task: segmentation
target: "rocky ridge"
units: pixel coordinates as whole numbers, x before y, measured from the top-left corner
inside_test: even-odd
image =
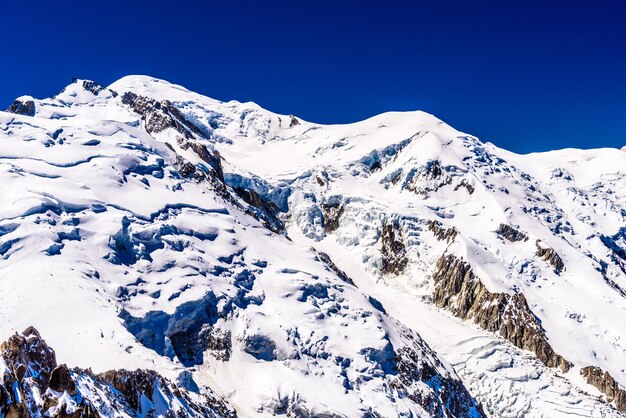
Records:
[[[20,334],[14,334],[0,346],[0,363],[4,370],[0,390],[0,410],[6,418],[49,417],[61,418],[138,417],[156,416],[171,417],[216,417],[235,418],[236,414],[231,406],[206,387],[202,395],[193,394],[162,377],[158,373],[148,370],[113,370],[99,374],[79,368],[70,369],[64,364],[57,364],[54,350],[46,344],[36,329],[30,327]]]

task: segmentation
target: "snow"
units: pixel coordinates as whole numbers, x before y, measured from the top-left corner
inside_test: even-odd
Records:
[[[403,343],[402,326],[411,328],[452,365],[467,386],[493,416],[607,416],[615,414],[577,374],[582,366],[598,365],[626,387],[626,332],[620,321],[626,310],[626,299],[603,278],[626,290],[626,272],[600,238],[613,236],[626,225],[626,154],[618,149],[574,150],[518,155],[480,141],[423,112],[390,112],[348,125],[322,125],[303,121],[290,128],[290,117],[269,112],[254,103],[222,102],[148,76],[127,76],[95,95],[74,82],[56,97],[37,101],[35,118],[0,112],[0,180],[4,186],[0,217],[0,280],[0,336],[33,324],[56,350],[59,361],[100,371],[116,368],[154,368],[173,380],[181,371],[193,370],[196,382],[215,388],[239,409],[241,416],[270,414],[274,404],[289,399],[348,416],[370,408],[385,416],[425,413],[406,399],[392,401],[375,363],[366,358],[364,348],[381,351],[390,339],[394,346]],[[435,307],[430,300],[434,263],[444,251],[464,258],[490,292],[523,292],[555,351],[576,365],[567,375],[541,365],[532,355]],[[221,153],[227,185],[252,189],[281,209],[289,238],[272,233],[205,185],[180,178],[171,164],[174,153],[167,145],[196,165],[204,162],[190,150],[181,148],[172,129],[149,135],[138,116],[119,101],[124,91],[171,102],[205,134],[207,144]],[[166,331],[179,311],[210,293],[248,305],[235,313],[221,305],[229,320],[217,319],[214,325],[233,334],[232,360],[225,362],[205,353],[202,363],[188,367],[166,347],[160,352],[140,343],[120,318],[121,309],[136,319],[160,311],[165,317],[148,324]],[[407,246],[408,268],[399,276],[382,276],[379,236],[383,223],[397,219]],[[352,359],[348,380],[359,381],[358,391],[344,391],[341,367],[331,361],[301,354],[303,349]],[[256,336],[267,337],[277,345],[263,355],[274,355],[280,361],[265,361],[246,352],[246,340]],[[535,256],[537,240],[555,250],[565,262],[566,270],[558,276],[549,264]],[[325,233],[322,205],[333,200],[345,208],[336,231]],[[318,261],[312,248],[326,253],[356,283],[358,290],[344,283]],[[427,229],[429,219],[460,231],[453,243],[437,241]],[[529,241],[510,243],[494,233],[502,222],[528,234]],[[321,299],[306,290],[318,283],[329,294]],[[254,276],[251,290],[237,280],[244,271]],[[380,302],[391,318],[381,313],[367,300],[370,295]],[[441,167],[441,177],[431,177],[434,161]]]

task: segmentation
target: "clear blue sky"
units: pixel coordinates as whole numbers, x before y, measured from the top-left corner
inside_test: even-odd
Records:
[[[174,82],[217,99],[252,100],[271,110],[322,123],[352,122],[389,110],[426,110],[460,129],[517,152],[569,147],[626,146],[626,0],[527,0],[331,1],[299,2],[222,0],[218,1],[0,1],[0,108],[7,108],[15,97],[26,94],[41,98],[56,94],[74,75],[107,84],[127,74],[146,74]]]

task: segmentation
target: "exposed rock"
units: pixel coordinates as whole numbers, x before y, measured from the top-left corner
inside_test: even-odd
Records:
[[[97,376],[113,387],[118,391],[122,393],[129,404],[135,410],[139,409],[141,396],[145,394],[150,398],[154,391],[154,386],[159,376],[154,372],[146,370],[126,371],[128,370],[111,370]]]
[[[15,371],[19,369],[21,365],[27,368],[23,373],[20,369],[19,374],[27,378],[32,378],[37,385],[41,388],[47,387],[50,375],[57,365],[55,353],[53,349],[49,347],[34,328],[29,327],[21,334],[14,334],[6,341],[0,345],[1,354],[0,355],[10,370]]]
[[[290,124],[289,126],[290,128],[295,126],[300,125],[300,124],[299,120],[292,115],[289,115],[290,119]]]
[[[76,386],[70,374],[69,370],[65,364],[61,364],[54,369],[50,375],[50,379],[48,383],[48,387],[54,391],[62,393],[66,391],[71,395],[76,395]]]
[[[7,112],[17,114],[28,116],[35,116],[35,105],[34,101],[30,100],[23,101],[16,99],[7,110]]]
[[[528,236],[516,229],[509,225],[505,224],[500,224],[496,232],[500,237],[506,239],[511,242],[528,241]]]
[[[215,358],[222,361],[229,361],[232,352],[231,333],[227,330],[225,331],[206,323],[196,326],[191,326],[186,329],[172,333],[168,336],[179,359],[183,364],[190,365],[202,364],[203,360],[203,353],[207,351]]]
[[[463,179],[460,183],[455,186],[454,191],[456,191],[460,189],[461,188],[465,188],[470,195],[472,195],[474,193],[475,189],[476,188],[465,179]]]
[[[444,171],[439,160],[432,160],[427,163],[421,168],[417,172],[413,171],[409,173],[405,182],[404,188],[417,194],[422,195],[439,190],[440,188],[452,183],[452,177]]]
[[[243,199],[247,203],[257,209],[256,211],[248,212],[265,224],[266,227],[274,232],[279,233],[284,231],[284,225],[279,216],[280,210],[273,201],[266,200],[258,193],[251,189],[247,189],[240,187],[234,187],[233,189],[237,195]]]
[[[169,128],[173,128],[185,137],[185,139],[193,139],[194,134],[201,138],[206,139],[204,132],[193,123],[186,119],[184,115],[168,100],[159,101],[130,92],[125,92],[122,98],[122,103],[130,106],[133,111],[141,115],[145,123],[145,128],[148,133],[157,133]]]
[[[231,332],[228,330],[222,330],[216,327],[212,327],[208,330],[206,340],[207,344],[206,346],[212,356],[217,359],[223,361],[229,361],[232,351],[232,341]]]
[[[109,371],[96,376],[100,380],[110,385],[121,393],[127,403],[136,411],[141,411],[142,405],[142,398],[150,400],[154,405],[158,400],[158,392],[164,393],[168,397],[178,398],[191,410],[186,413],[180,410],[175,413],[171,410],[172,416],[191,417],[190,411],[200,416],[236,418],[236,413],[232,407],[210,390],[203,395],[203,403],[192,400],[186,390],[182,389],[153,371],[139,369],[134,371],[120,370]]]
[[[444,228],[442,223],[438,221],[432,220],[428,222],[428,228],[434,235],[438,240],[442,241],[446,241],[449,243],[453,242],[456,238],[458,234],[458,230],[454,227],[448,228]]]
[[[471,319],[484,329],[499,335],[520,348],[534,352],[538,359],[550,367],[558,367],[565,372],[571,368],[572,364],[556,353],[548,342],[540,321],[530,309],[522,292],[511,295],[504,293],[491,293],[474,274],[469,264],[453,255],[444,255],[438,260],[434,274],[435,287],[433,298],[437,306],[448,309],[455,315],[463,319]]]
[[[175,163],[175,166],[182,177],[188,178],[192,177],[196,170],[195,165],[181,157],[182,156],[177,155]]]
[[[383,225],[381,237],[382,246],[381,251],[382,261],[381,272],[384,274],[399,274],[404,271],[408,263],[408,258],[405,245],[403,242],[403,238],[397,222],[391,222]]]
[[[607,395],[609,402],[613,402],[617,409],[622,412],[626,412],[626,389],[620,388],[618,384],[612,376],[607,372],[595,366],[589,366],[581,368],[580,374],[585,378],[587,383],[592,385],[598,389],[603,393]]]
[[[337,276],[345,282],[355,286],[355,284],[353,281],[343,270],[339,269],[327,254],[323,252],[318,252],[318,259],[327,265],[331,270],[337,274]]]
[[[65,364],[57,366],[53,351],[31,326],[21,334],[12,335],[2,346],[0,369],[5,369],[0,386],[0,416],[7,418],[24,418],[48,416],[54,418],[97,418],[101,416],[111,416],[111,411],[116,411],[115,416],[153,416],[155,407],[165,411],[167,417],[218,417],[235,418],[236,414],[233,408],[208,388],[202,393],[192,396],[187,390],[179,388],[156,372],[147,370],[113,370],[96,376],[89,370],[77,369],[69,370]]]
[[[191,141],[189,145],[194,152],[204,161],[208,163],[215,171],[217,178],[222,182],[224,182],[224,177],[223,168],[221,162],[221,157],[219,151],[215,150],[211,153],[205,145],[195,141]]]
[[[345,209],[342,203],[337,199],[336,200],[332,200],[322,204],[322,212],[324,221],[324,225],[323,225],[325,233],[331,233],[336,230],[339,226],[339,222],[342,215]]]
[[[83,88],[87,91],[88,91],[97,96],[100,92],[104,90],[104,87],[100,84],[96,82],[88,80],[84,80],[82,84]]]
[[[201,170],[178,154],[175,159],[174,164],[182,177],[191,178],[199,182],[208,180],[220,194],[225,195],[225,188],[223,168],[221,162],[221,156],[217,150],[211,152],[206,145],[196,141],[196,137],[202,139],[207,139],[205,132],[189,120],[168,100],[159,101],[130,92],[125,92],[121,99],[122,103],[127,105],[135,112],[139,114],[144,121],[144,128],[149,134],[158,133],[171,127],[183,136],[178,138],[179,145],[184,149],[190,148],[209,166],[207,170]],[[172,151],[175,151],[171,145],[167,144]]]
[[[395,351],[392,368],[396,375],[390,385],[424,408],[433,418],[460,417],[484,417],[482,406],[475,401],[467,391],[460,380],[447,376],[442,376],[433,363],[433,359],[429,359],[423,355],[433,351],[422,341],[414,340],[412,345],[408,345]],[[431,390],[424,390],[424,384]]]
[[[554,267],[554,272],[559,276],[565,268],[564,263],[562,259],[555,250],[549,247],[544,247],[538,239],[536,242],[536,249],[537,247],[536,255]]]

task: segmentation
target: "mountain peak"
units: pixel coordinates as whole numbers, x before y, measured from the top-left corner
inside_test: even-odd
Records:
[[[178,412],[189,399],[207,396],[225,407],[214,413],[188,411],[181,416],[322,416],[345,417],[412,416],[619,416],[626,407],[625,330],[618,318],[626,311],[626,173],[626,154],[615,149],[569,150],[520,155],[486,144],[424,112],[389,112],[352,124],[322,125],[268,111],[255,104],[217,101],[174,84],[145,76],[127,76],[106,87],[88,80],[76,80],[53,99],[20,98],[0,118],[0,178],[4,195],[0,210],[0,271],[2,291],[0,336],[33,324],[55,348],[56,359],[78,368],[50,363],[50,378],[27,377],[28,351],[11,350],[8,379],[25,397],[33,386],[68,391],[34,402],[52,416],[62,398],[78,408],[81,396],[113,388],[123,394],[106,399],[126,404],[127,414],[167,416]],[[40,336],[33,330],[9,339],[17,345]],[[0,410],[16,403],[0,386]]]

